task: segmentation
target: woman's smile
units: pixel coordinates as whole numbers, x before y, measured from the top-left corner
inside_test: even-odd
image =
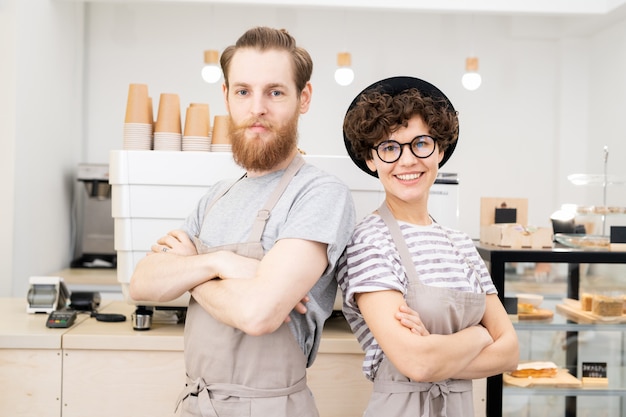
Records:
[[[402,181],[412,181],[418,179],[422,176],[422,173],[411,173],[409,174],[399,174],[395,175],[395,177]]]

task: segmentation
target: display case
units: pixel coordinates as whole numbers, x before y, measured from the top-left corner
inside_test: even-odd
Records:
[[[568,179],[573,185],[587,187],[589,186],[602,187],[602,206],[575,206],[576,222],[584,226],[587,234],[594,234],[602,236],[608,236],[611,224],[617,218],[617,225],[623,224],[623,217],[626,212],[626,207],[614,206],[609,206],[607,202],[609,186],[622,186],[626,185],[626,176],[608,174],[608,163],[609,151],[607,146],[603,147],[603,174],[574,174],[568,175]]]
[[[538,345],[543,341],[558,340],[560,347],[553,350],[564,350],[557,365],[568,370],[572,376],[581,379],[581,363],[589,361],[607,361],[608,385],[582,385],[574,387],[560,386],[543,386],[515,387],[504,384],[502,375],[487,378],[487,417],[514,416],[558,415],[573,416],[626,416],[626,374],[624,370],[624,334],[626,326],[622,320],[599,323],[573,319],[553,308],[566,299],[578,300],[581,289],[581,275],[585,278],[590,266],[626,264],[626,252],[613,252],[605,250],[586,250],[563,247],[557,244],[551,249],[506,249],[476,242],[477,249],[489,268],[494,283],[503,302],[506,297],[515,296],[515,289],[529,292],[515,280],[521,265],[550,265],[563,270],[561,280],[548,280],[544,277],[529,281],[534,292],[547,291],[547,305],[556,311],[549,320],[520,320],[514,323],[520,342],[521,360],[545,360],[545,357],[533,357],[532,345]],[[528,406],[521,412],[502,411],[519,397],[527,397],[540,404],[536,407]],[[548,411],[548,402],[558,404]],[[589,406],[581,407],[579,402],[591,402]],[[578,356],[582,346],[585,350],[585,355]],[[617,279],[626,281],[626,274]],[[606,347],[608,342],[613,348]]]

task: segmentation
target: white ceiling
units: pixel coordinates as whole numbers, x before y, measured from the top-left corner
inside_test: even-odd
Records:
[[[512,18],[512,26],[516,35],[525,37],[558,38],[591,35],[613,24],[626,20],[626,0],[55,0],[61,1],[92,3],[197,3],[230,5],[277,6],[304,8],[318,8],[374,10],[383,10],[395,12],[409,11],[420,13],[439,13],[504,16]]]
[[[260,5],[314,7],[349,8],[372,9],[407,10],[429,12],[472,13],[519,15],[555,15],[568,16],[601,15],[609,14],[625,4],[626,0],[178,0],[184,2]],[[75,0],[73,1],[100,2],[176,2],[176,0]]]

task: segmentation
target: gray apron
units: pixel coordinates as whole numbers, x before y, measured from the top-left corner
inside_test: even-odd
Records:
[[[413,381],[400,373],[388,359],[384,357],[376,373],[373,388],[373,393],[364,416],[369,417],[393,416],[398,417],[469,417],[473,416],[473,404],[472,381],[451,379],[429,383]],[[485,311],[485,294],[453,290],[425,285],[419,278],[400,228],[387,206],[384,202],[378,211],[390,231],[408,278],[408,285],[406,299],[408,306],[418,312],[424,324],[431,334],[450,334],[479,323]],[[471,275],[480,283],[472,263],[465,258]]]
[[[306,384],[306,358],[287,324],[283,323],[277,331],[263,336],[250,336],[237,329],[219,322],[209,314],[191,297],[188,308],[185,329],[185,359],[187,366],[187,384],[179,398],[178,404],[182,403],[182,417],[241,417],[294,416],[317,417],[318,413],[312,394]],[[260,240],[271,211],[292,179],[305,162],[299,153],[287,168],[273,193],[258,214],[247,242],[208,248],[196,235],[194,241],[199,254],[222,250],[230,250],[240,255],[262,260],[264,253]],[[206,207],[205,217],[216,202],[230,190],[229,188]],[[194,334],[194,343],[188,342],[187,334]]]

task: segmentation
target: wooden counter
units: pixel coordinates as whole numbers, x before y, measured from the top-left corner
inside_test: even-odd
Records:
[[[0,313],[4,319],[0,323],[0,348],[5,349],[61,349],[61,343],[63,330],[55,329],[50,329],[44,326],[48,314],[28,314],[26,311],[28,303],[25,296],[23,299],[13,298],[0,298]]]
[[[91,291],[100,292],[103,298],[120,300],[123,299],[121,285],[118,281],[116,269],[100,268],[68,268],[60,271],[53,275],[62,277],[68,287],[72,291]]]
[[[61,384],[62,366],[62,337],[67,329],[50,329],[44,325],[49,314],[30,314],[26,312],[27,302],[26,298],[0,298],[0,313],[3,319],[0,323],[0,400],[0,416],[27,416],[56,417],[60,416],[62,388]],[[83,316],[77,319],[77,323],[87,318]]]
[[[86,314],[79,315],[76,323],[70,329],[49,329],[45,327],[46,314],[26,314],[26,300],[0,299],[0,310],[8,320],[0,326],[0,383],[4,388],[0,392],[0,415],[23,416],[38,416],[89,417],[132,415],[173,416],[176,399],[185,382],[182,324],[159,323],[159,319],[168,315],[156,312],[151,330],[133,331],[130,316],[136,307],[121,301],[104,302],[99,312],[125,314],[127,318],[126,322],[112,323],[100,322]],[[343,318],[332,318],[326,324],[315,364],[308,371],[308,380],[317,402],[321,417],[361,417],[371,393],[371,383],[361,374],[362,350]]]
[[[173,416],[176,399],[185,382],[183,347],[183,324],[155,324],[148,331],[133,331],[131,317],[136,307],[122,301],[111,301],[98,312],[124,314],[128,319],[124,322],[101,322],[91,318],[66,332],[63,337],[63,417],[84,417],[87,409],[90,417],[128,415]],[[116,401],[102,401],[104,392]]]
[[[117,270],[113,268],[68,268],[58,272],[56,275],[63,277],[65,282],[69,285],[87,285],[113,287],[119,287],[120,285],[117,279]]]
[[[144,331],[134,331],[131,322],[131,315],[134,311],[135,306],[119,301],[113,301],[98,310],[103,313],[111,313],[124,314],[128,321],[116,323],[104,323],[91,318],[85,321],[79,326],[74,326],[66,331],[63,335],[63,349],[100,349],[123,350],[150,350],[183,351],[183,324],[162,323],[167,319],[167,313],[160,311],[155,311],[154,322],[150,330]],[[342,317],[328,319],[325,326],[320,346],[319,353],[363,354],[361,348],[346,322]]]
[[[121,301],[103,301],[99,312],[123,314],[128,318],[125,322],[112,323],[100,322],[85,313],[79,315],[75,324],[70,329],[49,329],[45,327],[46,314],[27,314],[25,299],[0,298],[0,311],[5,319],[0,324],[0,399],[0,416],[25,417],[103,417],[132,415],[158,417],[173,417],[176,400],[185,382],[183,325],[159,322],[169,317],[156,311],[150,331],[134,331],[130,316],[136,307]],[[363,354],[359,345],[343,317],[333,317],[326,322],[318,354],[314,364],[308,371],[308,383],[315,397],[321,417],[361,417],[371,394],[372,385],[361,373]],[[475,416],[485,416],[485,381],[474,381]]]
[[[182,352],[184,348],[183,341],[184,324],[163,323],[155,322],[150,330],[136,331],[132,328],[131,316],[136,307],[123,301],[112,301],[99,309],[100,313],[110,313],[123,314],[127,318],[125,322],[101,322],[91,318],[80,325],[72,327],[63,337],[63,349],[123,350],[148,351],[175,351]],[[161,312],[157,311],[155,315],[155,320]]]

